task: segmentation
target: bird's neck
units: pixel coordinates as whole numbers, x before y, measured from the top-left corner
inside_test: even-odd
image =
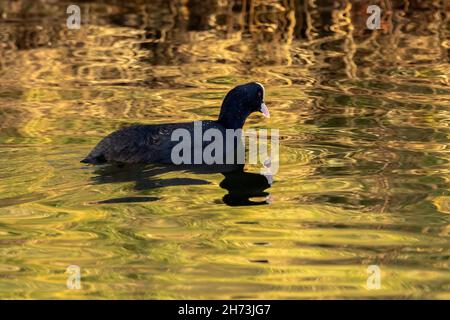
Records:
[[[242,129],[249,114],[237,112],[233,112],[221,111],[220,116],[219,114],[218,122],[223,125],[226,129]],[[232,108],[235,110],[240,110],[237,108]]]
[[[229,119],[225,117],[219,117],[218,121],[221,125],[227,129],[242,129],[244,125],[245,121],[245,119],[236,119],[238,118]]]

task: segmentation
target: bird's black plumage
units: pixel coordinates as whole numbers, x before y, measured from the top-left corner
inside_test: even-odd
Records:
[[[150,125],[136,125],[118,130],[110,134],[100,141],[81,163],[100,164],[108,162],[123,163],[172,163],[171,155],[173,147],[179,142],[171,140],[172,134],[176,129],[186,129],[194,140],[194,122],[188,122],[184,123],[177,123]],[[264,88],[260,83],[253,82],[246,84],[237,86],[227,94],[222,104],[220,114],[218,120],[206,120],[201,122],[203,132],[209,129],[218,129],[224,138],[226,129],[241,129],[249,115],[254,112],[259,111],[268,117],[268,110],[264,103]],[[211,141],[204,142],[202,142],[200,146],[203,150]],[[194,148],[194,141],[192,141],[192,145]]]

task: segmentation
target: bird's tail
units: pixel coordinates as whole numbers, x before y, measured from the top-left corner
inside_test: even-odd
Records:
[[[92,164],[96,165],[101,164],[106,162],[106,160],[103,155],[97,156],[98,157],[93,157],[90,155],[88,155],[88,156],[80,161],[81,163]]]

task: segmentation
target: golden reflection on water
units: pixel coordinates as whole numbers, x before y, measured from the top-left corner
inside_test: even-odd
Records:
[[[382,30],[367,31],[364,1],[220,0],[129,1],[81,2],[82,24],[80,31],[66,29],[66,8],[71,3],[64,1],[1,1],[0,7],[0,298],[200,298],[449,298],[449,174],[448,155],[450,98],[448,52],[449,5],[444,1],[371,1],[383,8]],[[264,83],[272,118],[268,121],[255,116],[248,120],[247,127],[280,129],[280,169],[269,189],[257,183],[258,168],[249,167],[247,176],[239,177],[166,170],[153,166],[122,171],[81,166],[79,161],[102,136],[125,124],[174,122],[216,117],[223,95],[236,84],[253,80]],[[382,289],[366,290],[367,265],[378,264],[382,271]],[[65,272],[68,265],[80,265],[82,290],[67,290]],[[268,193],[273,202],[269,205],[257,205]],[[254,205],[236,206],[245,197]]]

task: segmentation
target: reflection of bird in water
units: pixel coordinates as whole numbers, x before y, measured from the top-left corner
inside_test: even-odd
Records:
[[[228,190],[228,194],[223,197],[223,202],[230,206],[242,206],[261,205],[270,203],[270,194],[264,190],[268,189],[271,185],[270,180],[265,176],[260,174],[247,172],[243,171],[236,171],[223,174],[225,178],[220,184],[221,188]],[[264,200],[257,201],[253,201],[250,199],[256,197],[264,197]]]
[[[270,195],[266,190],[271,186],[271,178],[264,175],[244,171],[244,165],[192,165],[188,166],[166,165],[133,165],[120,167],[116,166],[107,165],[97,167],[95,172],[97,175],[92,178],[94,184],[117,183],[135,181],[134,189],[140,191],[173,186],[192,185],[201,185],[210,184],[209,180],[201,179],[195,179],[186,177],[162,179],[157,176],[174,171],[181,171],[194,173],[200,175],[221,173],[224,177],[219,186],[229,192],[221,199],[224,203],[230,206],[242,206],[261,205],[269,203]],[[127,197],[108,199],[96,202],[96,204],[135,203],[140,203],[160,200],[155,196],[129,196]],[[265,199],[258,201],[252,201],[251,198],[264,197]]]

